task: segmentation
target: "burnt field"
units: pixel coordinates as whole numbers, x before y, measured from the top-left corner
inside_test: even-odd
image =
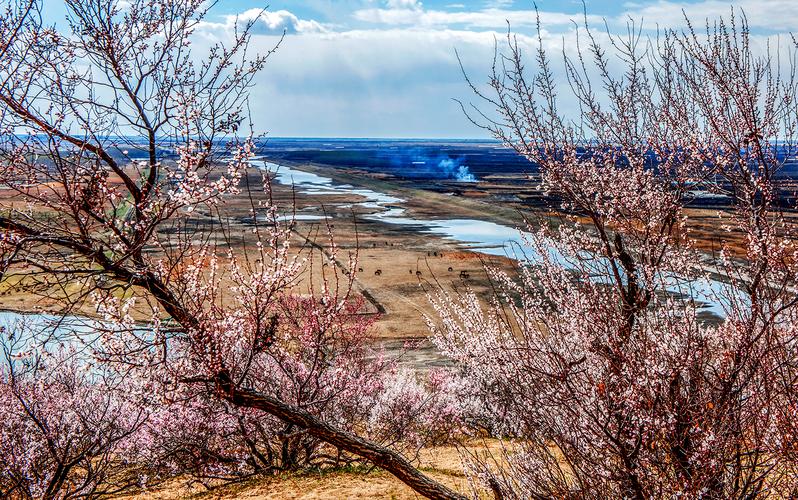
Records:
[[[409,184],[418,189],[463,196],[483,198],[487,201],[539,208],[547,208],[558,205],[556,198],[543,196],[539,188],[539,167],[497,141],[483,140],[358,139],[312,139],[272,138],[259,143],[259,153],[279,163],[299,165],[312,164],[331,167],[345,171],[364,171],[375,177]],[[790,158],[776,175],[779,188],[778,203],[783,209],[791,210],[796,206],[798,187],[798,162]],[[729,208],[733,202],[732,197],[697,189],[688,193],[687,206],[693,208]],[[730,191],[730,186],[718,182],[718,187],[725,191]],[[652,160],[652,169],[657,167]]]

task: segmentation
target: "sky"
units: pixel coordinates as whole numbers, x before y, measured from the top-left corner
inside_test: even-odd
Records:
[[[491,65],[495,40],[506,36],[508,22],[524,47],[532,49],[536,42],[534,3],[528,0],[270,0],[266,12],[260,12],[264,6],[245,0],[220,0],[197,33],[199,43],[226,39],[238,19],[258,17],[251,46],[257,51],[271,50],[283,32],[287,35],[251,91],[250,106],[257,131],[280,137],[483,138],[487,135],[467,119],[456,100],[469,103],[475,100],[461,71],[455,51],[459,54],[468,75],[476,82],[486,82]],[[797,0],[693,0],[689,1],[647,0],[627,2],[608,0],[584,0],[590,26],[621,32],[630,18],[643,24],[648,30],[683,26],[683,11],[699,24],[709,17],[729,14],[731,6],[744,11],[754,32],[774,35],[798,26]],[[584,22],[581,0],[536,0],[541,19],[543,43],[554,58],[575,51],[576,22]],[[63,17],[63,5],[57,0],[48,1],[48,16]]]

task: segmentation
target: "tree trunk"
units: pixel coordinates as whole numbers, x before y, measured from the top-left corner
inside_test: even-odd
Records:
[[[246,389],[237,388],[230,378],[229,374],[224,372],[217,374],[215,381],[221,396],[236,406],[259,409],[306,430],[311,435],[341,449],[366,459],[389,472],[420,494],[427,498],[445,500],[466,500],[466,497],[433,480],[422,473],[400,454],[387,448],[365,440],[353,434],[334,428],[311,414],[267,395]]]

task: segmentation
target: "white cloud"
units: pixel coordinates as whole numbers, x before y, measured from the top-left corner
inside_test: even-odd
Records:
[[[288,39],[269,60],[264,71],[255,78],[249,105],[258,131],[267,131],[276,136],[339,136],[472,137],[485,135],[465,118],[454,98],[467,101],[474,98],[462,75],[454,50],[459,49],[467,69],[477,82],[486,81],[492,59],[494,38],[503,36],[501,32],[484,31],[386,29],[304,34]],[[273,48],[277,35],[254,36],[249,50],[263,52]],[[523,36],[520,43],[530,47],[534,41]]]
[[[386,6],[390,9],[422,9],[422,3],[417,0],[386,0]]]
[[[537,43],[529,28],[536,23],[534,10],[515,11],[497,8],[468,12],[458,7],[451,7],[455,11],[428,10],[421,7],[421,2],[401,0],[389,4],[384,0],[373,0],[371,4],[386,7],[360,10],[355,15],[367,29],[348,29],[301,19],[287,11],[278,11],[267,16],[252,10],[242,13],[259,22],[250,48],[261,53],[272,49],[283,29],[297,34],[283,44],[270,60],[264,73],[257,77],[250,102],[257,129],[270,131],[274,135],[329,136],[403,136],[427,137],[484,136],[483,132],[470,125],[453,99],[473,102],[474,98],[463,77],[453,50],[458,49],[468,73],[477,84],[488,81],[495,39],[506,36],[506,20],[520,30],[519,43],[527,55],[528,69],[534,71],[532,52]],[[543,42],[551,57],[561,89],[567,89],[562,70],[562,52],[574,57],[576,49],[576,30],[572,20],[581,23],[582,15],[578,10],[572,14],[560,12],[541,12]],[[637,20],[643,15],[647,23],[659,22],[661,26],[678,26],[685,4],[669,0],[659,0],[646,6],[626,4],[627,13]],[[781,9],[779,23],[762,13],[751,11],[754,0],[738,0],[736,5],[745,7],[752,26],[791,24],[798,25],[797,14],[785,11],[784,0],[762,0],[772,9]],[[704,0],[686,10],[700,28],[706,16],[728,15],[729,7],[718,0]],[[200,34],[212,41],[228,36],[233,21],[229,19]],[[595,36],[608,47],[601,17],[591,16],[587,19],[595,28]],[[571,99],[562,98],[561,108],[567,115],[579,113]],[[608,19],[610,26],[620,26],[628,19],[621,15]],[[612,72],[623,73],[622,63],[611,57]]]
[[[643,19],[645,29],[682,27],[686,25],[684,15],[685,11],[695,25],[702,26],[706,19],[728,18],[733,8],[737,16],[744,12],[751,28],[772,31],[788,32],[798,26],[798,11],[795,7],[797,0],[705,0],[697,2],[666,0],[657,0],[653,2],[625,2],[623,14],[605,19],[611,26],[623,27],[630,17],[636,21]],[[518,10],[506,8],[514,3],[510,0],[495,0],[487,2],[488,7],[480,10],[466,10],[463,4],[449,4],[446,10],[425,9],[415,0],[387,0],[385,8],[364,8],[353,12],[354,18],[361,22],[389,26],[425,27],[462,27],[474,29],[503,29],[509,21],[511,27],[527,27],[535,25],[537,13],[533,9]],[[573,12],[540,11],[539,16],[544,27],[569,26],[575,21],[580,24],[585,18],[578,9]],[[605,20],[602,16],[588,14],[587,21],[594,26],[603,26]]]
[[[787,31],[794,30],[798,24],[798,11],[795,0],[708,0],[692,3],[664,0],[659,0],[645,5],[637,4],[628,4],[626,13],[615,22],[625,21],[627,15],[635,19],[643,18],[645,25],[650,28],[657,26],[665,28],[685,27],[685,12],[696,27],[703,26],[706,19],[728,18],[733,8],[737,17],[744,12],[751,27],[773,31]]]
[[[287,10],[267,11],[257,8],[253,8],[236,15],[225,16],[226,22],[221,24],[217,23],[205,23],[204,28],[209,29],[220,29],[224,30],[233,28],[236,22],[240,24],[253,21],[252,33],[262,35],[287,33],[291,34],[302,33],[322,33],[330,30],[327,26],[314,20],[301,19]]]
[[[488,7],[495,8],[503,8],[510,7],[514,4],[514,0],[491,0],[486,2]]]
[[[478,83],[486,82],[490,72],[495,41],[506,36],[506,14],[519,25],[535,24],[535,11],[510,12],[491,9],[475,13],[455,12],[453,17],[442,17],[446,12],[408,8],[406,1],[399,9],[377,9],[396,16],[421,16],[421,21],[381,26],[377,29],[302,29],[296,16],[278,12],[274,17],[246,17],[259,20],[262,26],[253,38],[250,50],[263,53],[272,49],[283,28],[294,25],[298,35],[286,41],[270,59],[265,70],[254,82],[250,106],[258,131],[268,130],[274,135],[329,136],[484,137],[484,132],[469,123],[454,99],[470,102],[474,97],[462,74],[455,52],[459,51],[468,74]],[[570,14],[541,13],[544,24],[555,25],[560,29],[543,31],[543,38],[555,59],[563,52],[563,36],[574,37]],[[228,36],[232,20],[199,34],[207,45]],[[529,55],[537,42],[535,36],[519,34],[518,42]],[[257,16],[259,11],[247,11],[246,16]],[[481,27],[466,30],[463,25]],[[567,48],[570,52],[576,44],[570,43]],[[454,20],[460,26],[448,26]]]
[[[356,19],[364,22],[396,26],[438,27],[457,26],[465,26],[473,28],[505,28],[509,22],[511,26],[532,26],[536,24],[538,13],[544,26],[563,25],[572,26],[574,19],[578,22],[584,18],[580,12],[572,14],[559,12],[543,11],[537,13],[533,10],[509,10],[493,8],[470,12],[464,11],[449,11],[414,9],[380,9],[372,8],[355,11],[354,15]],[[591,22],[602,22],[602,17],[589,15],[587,19]]]

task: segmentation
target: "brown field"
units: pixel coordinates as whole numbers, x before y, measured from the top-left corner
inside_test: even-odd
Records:
[[[327,221],[296,220],[294,234],[294,249],[312,257],[314,269],[305,273],[296,288],[299,293],[308,293],[311,282],[318,283],[320,248],[327,244],[326,223],[330,225],[337,245],[341,250],[339,261],[344,265],[349,252],[357,252],[360,271],[356,276],[355,291],[366,298],[366,312],[380,314],[374,333],[379,338],[390,339],[426,337],[428,330],[423,315],[432,313],[425,291],[435,285],[461,287],[467,284],[479,293],[488,293],[488,282],[484,270],[485,263],[509,267],[509,260],[462,250],[454,244],[436,236],[418,233],[410,229],[362,219],[363,211],[355,212],[346,206],[362,200],[357,196],[304,196],[294,193],[290,187],[274,183],[272,196],[288,215],[295,211],[327,216]],[[64,295],[78,295],[81,285],[70,285],[63,289],[48,288],[40,279],[23,273],[6,276],[0,287],[0,309],[23,311],[63,312]],[[360,184],[408,199],[408,213],[423,218],[444,213],[452,217],[485,217],[485,203],[405,188],[375,179],[361,179]],[[229,230],[235,253],[243,254],[255,244],[248,218],[252,200],[264,199],[260,172],[251,171],[247,182],[249,190],[227,198],[221,210],[230,225]],[[491,211],[520,225],[521,217],[512,210],[490,207]],[[216,216],[199,210],[192,216],[197,224],[216,222]],[[93,315],[93,307],[86,303],[69,312]],[[220,235],[215,235],[215,241],[222,246],[227,245]],[[9,200],[10,192],[0,192],[4,202]],[[352,182],[348,175],[337,180]],[[140,318],[148,317],[147,311],[141,311]],[[460,273],[466,273],[468,278],[462,278]]]
[[[374,335],[384,339],[420,338],[428,335],[424,315],[432,312],[425,293],[432,286],[459,288],[467,285],[479,294],[488,294],[490,287],[484,269],[486,264],[507,269],[513,265],[509,259],[489,256],[464,249],[438,236],[418,233],[412,228],[362,218],[369,211],[361,207],[351,208],[351,204],[362,200],[356,195],[304,195],[296,193],[291,187],[273,183],[273,197],[288,215],[294,210],[304,215],[323,215],[327,221],[296,220],[294,249],[314,257],[314,262],[319,263],[319,248],[327,243],[326,224],[330,225],[337,245],[343,250],[339,260],[346,261],[346,252],[357,252],[360,271],[356,275],[355,291],[366,299],[365,313],[380,313]],[[454,196],[423,190],[406,181],[386,180],[386,176],[313,165],[291,166],[331,177],[337,181],[371,189],[404,198],[407,215],[423,219],[440,217],[443,213],[449,218],[477,218],[515,227],[524,226],[524,218],[556,220],[557,214],[529,209],[517,201],[496,202],[494,197],[512,194],[513,185],[499,175],[463,189],[454,183],[442,183],[459,195]],[[24,274],[7,276],[0,286],[0,309],[27,311],[39,310],[62,312],[63,296],[79,294],[79,285],[56,290],[46,288],[40,280]],[[254,243],[248,218],[252,203],[264,198],[260,172],[252,170],[247,179],[248,190],[226,199],[221,212],[230,225],[229,229],[235,253],[245,253]],[[709,253],[717,250],[723,242],[729,243],[742,257],[741,234],[721,228],[728,222],[728,215],[713,209],[688,209],[688,229],[698,248]],[[318,265],[295,286],[300,293],[308,293],[310,283],[319,279]],[[216,222],[217,216],[199,211],[192,216],[198,225]],[[515,189],[519,201],[537,196],[534,189]],[[92,315],[92,308],[87,304],[72,311]],[[4,203],[10,201],[10,192],[0,191]],[[214,241],[223,246],[227,243],[217,234]],[[38,186],[42,190],[53,189],[49,186]]]

